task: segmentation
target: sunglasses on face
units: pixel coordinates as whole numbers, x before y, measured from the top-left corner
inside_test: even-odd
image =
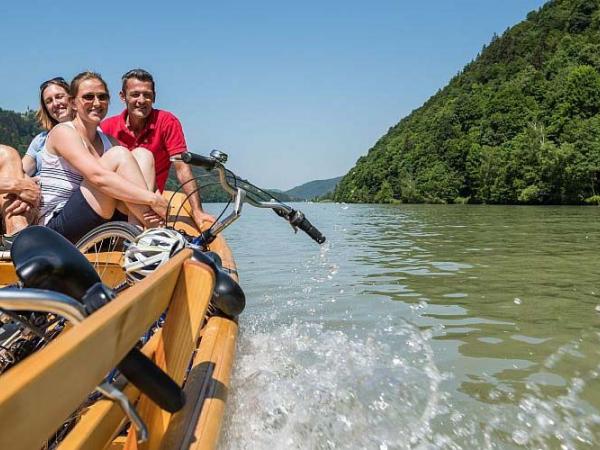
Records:
[[[95,98],[96,99],[100,102],[107,102],[109,99],[109,94],[107,93],[87,93],[83,95],[82,94],[81,99],[85,102],[93,102]]]
[[[69,85],[63,77],[56,77],[54,78],[53,78],[43,82],[40,86],[40,91],[42,91],[48,86],[51,84],[58,84]]]

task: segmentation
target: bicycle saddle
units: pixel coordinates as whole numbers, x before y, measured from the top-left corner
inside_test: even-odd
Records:
[[[26,288],[50,289],[80,300],[90,287],[101,280],[88,260],[65,238],[58,233],[46,227],[38,226],[31,226],[21,231],[15,239],[11,248],[11,256],[18,277]]]

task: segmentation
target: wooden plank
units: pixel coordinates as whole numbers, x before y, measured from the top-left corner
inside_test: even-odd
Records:
[[[88,409],[74,428],[61,443],[58,448],[60,450],[76,450],[103,449],[109,445],[116,431],[125,418],[125,414],[118,404],[108,399],[102,399],[97,402]],[[159,329],[143,347],[142,352],[149,357],[153,357],[163,330]],[[133,404],[136,402],[140,394],[139,390],[131,384],[128,384],[123,391]],[[125,445],[123,440],[121,446]]]
[[[0,261],[0,285],[6,285],[16,283],[18,280],[12,261]]]
[[[217,443],[222,423],[226,398],[229,387],[235,351],[235,345],[238,329],[237,323],[226,318],[214,317],[209,321],[204,338],[209,341],[205,349],[201,348],[194,362],[193,370],[197,370],[214,367],[211,378],[208,383],[205,393],[201,398],[203,402],[200,416],[194,431],[194,435],[189,444],[190,450],[215,448]]]
[[[70,330],[64,333],[39,352],[33,355],[0,377],[0,421],[3,431],[0,435],[0,448],[29,450],[41,447],[42,442],[58,428],[62,422],[86,397],[103,378],[108,371],[133,347],[139,338],[160,315],[166,309],[184,261],[191,256],[191,250],[184,250],[147,278],[126,291],[116,299]]]
[[[211,317],[203,329],[201,345],[196,355],[184,389],[186,393],[187,403],[183,410],[174,415],[165,436],[162,449],[213,449],[217,445],[228,390],[235,351],[235,342],[238,328],[235,321],[220,317]]]
[[[91,262],[97,264],[112,264],[116,266],[121,266],[123,259],[123,252],[100,252],[96,253],[85,253],[84,256]]]
[[[182,272],[173,296],[163,330],[162,339],[159,343],[155,358],[156,364],[168,373],[177,383],[182,384],[198,341],[199,334],[212,293],[214,285],[214,274],[209,267],[196,261],[189,260],[184,263]],[[138,407],[138,411],[150,430],[149,442],[136,446],[140,449],[151,450],[159,448],[171,415],[159,408],[142,394]],[[130,429],[126,448],[133,448],[134,434]]]

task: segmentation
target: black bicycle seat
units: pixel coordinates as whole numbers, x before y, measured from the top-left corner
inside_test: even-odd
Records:
[[[101,281],[90,262],[68,240],[53,230],[40,226],[31,226],[21,231],[15,239],[11,248],[11,256],[18,277],[26,288],[46,289],[60,292],[76,299],[80,300],[91,286]]]

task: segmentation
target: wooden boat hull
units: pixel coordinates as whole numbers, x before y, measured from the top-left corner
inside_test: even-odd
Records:
[[[120,407],[111,401],[102,399],[78,413],[81,417],[77,424],[60,445],[60,449],[168,449],[172,448],[213,449],[218,441],[234,357],[238,328],[236,320],[215,316],[206,319],[206,315],[214,284],[214,275],[208,266],[193,260],[191,250],[184,250],[150,276],[123,292],[113,301],[80,323],[73,326],[41,350],[0,376],[0,448],[23,449],[43,448],[44,443],[126,353],[168,306],[164,327],[147,342],[142,351],[181,385],[185,379],[186,407],[174,415],[161,410],[130,384],[123,388],[149,429],[149,442],[137,444],[133,426],[124,436],[121,431],[126,418]],[[223,259],[223,264],[237,281],[236,267],[231,251],[222,237],[218,237],[210,248]],[[17,280],[11,262],[0,262],[0,283],[8,284]],[[189,217],[189,206],[185,204],[182,212],[185,216],[176,228],[197,233]],[[179,205],[184,198],[178,195]]]

